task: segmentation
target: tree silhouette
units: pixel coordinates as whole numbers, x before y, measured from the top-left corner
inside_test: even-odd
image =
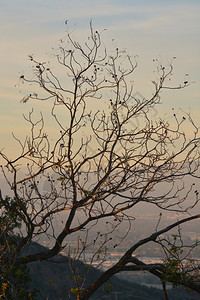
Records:
[[[147,270],[164,281],[170,281],[177,285],[183,285],[199,291],[198,265],[190,259],[190,267],[182,268],[183,257],[178,256],[179,245],[166,239],[165,233],[186,222],[199,219],[200,215],[189,215],[189,211],[199,203],[199,196],[194,184],[186,185],[185,181],[199,178],[199,131],[189,114],[180,117],[174,114],[171,124],[157,115],[152,118],[152,114],[156,111],[161,103],[161,91],[185,89],[189,84],[188,80],[172,87],[173,60],[165,65],[155,59],[156,71],[153,86],[153,92],[149,98],[143,97],[136,89],[132,82],[137,64],[136,58],[117,48],[110,52],[102,45],[101,34],[90,25],[90,35],[83,45],[75,41],[70,33],[61,42],[51,62],[40,62],[32,56],[29,57],[33,67],[33,73],[29,79],[24,73],[20,78],[32,90],[22,100],[23,104],[30,101],[46,102],[46,112],[49,108],[50,122],[41,113],[40,118],[36,119],[33,110],[24,118],[30,126],[30,135],[22,141],[15,137],[21,148],[21,154],[12,160],[2,150],[0,154],[4,162],[1,167],[1,171],[15,201],[16,212],[25,229],[19,232],[21,237],[7,263],[16,266],[36,261],[50,259],[64,249],[79,259],[83,259],[88,250],[95,249],[88,265],[98,258],[102,259],[99,265],[105,260],[108,248],[117,247],[127,236],[137,219],[134,215],[134,209],[142,204],[154,206],[161,211],[176,212],[182,213],[181,219],[162,229],[155,228],[151,235],[133,244],[115,265],[108,269],[101,277],[88,287],[84,287],[84,281],[77,280],[77,273],[72,272],[77,284],[76,294],[78,299],[87,299],[106,281],[113,275],[122,271]],[[146,264],[134,256],[135,250],[150,242],[154,242],[162,248],[166,255],[160,264]],[[54,244],[48,251],[22,256],[22,249],[35,239],[43,240],[44,236],[50,238]],[[75,251],[70,248],[70,235],[80,234]],[[123,226],[128,228],[121,238],[115,241],[115,231]],[[188,136],[185,131],[185,121],[191,129]],[[3,195],[1,197],[1,210],[5,208]],[[176,280],[169,275],[175,271],[177,275]],[[176,268],[169,264],[173,261],[177,261]],[[199,243],[188,246],[192,250]],[[98,231],[100,222],[102,231]],[[180,249],[185,249],[182,243]],[[181,241],[181,234],[177,237]],[[171,254],[175,254],[172,261]]]

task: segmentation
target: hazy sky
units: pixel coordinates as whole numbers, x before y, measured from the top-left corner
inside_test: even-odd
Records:
[[[139,68],[138,72],[140,93],[143,86],[145,92],[148,86],[147,81],[151,82],[153,71],[153,58],[159,58],[165,61],[169,60],[174,56],[178,57],[175,66],[175,76],[183,82],[185,73],[190,73],[190,80],[196,82],[187,89],[176,94],[168,94],[164,104],[165,110],[171,110],[172,104],[177,110],[180,106],[185,110],[191,110],[197,119],[200,109],[200,17],[200,0],[195,0],[186,1],[182,0],[103,0],[99,1],[91,0],[75,0],[71,1],[65,0],[0,0],[0,7],[0,85],[0,150],[5,146],[10,147],[10,135],[12,131],[23,134],[24,126],[21,115],[31,107],[20,104],[20,100],[25,92],[19,84],[19,76],[29,67],[28,55],[34,54],[38,57],[45,57],[46,52],[50,53],[50,50],[65,33],[66,29],[65,20],[68,20],[69,29],[76,27],[77,36],[81,39],[88,30],[90,21],[92,18],[94,27],[100,31],[105,28],[104,38],[105,44],[114,38],[113,44],[120,48],[125,48],[133,55],[138,55]],[[22,94],[18,93],[21,88]]]

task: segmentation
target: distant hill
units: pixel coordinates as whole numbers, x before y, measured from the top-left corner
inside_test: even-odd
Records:
[[[38,296],[38,300],[57,300],[76,299],[76,297],[70,290],[75,287],[72,273],[70,269],[69,258],[59,255],[48,261],[30,263],[29,266],[31,272],[32,282],[32,287],[40,290],[40,296]],[[151,288],[138,284],[122,280],[114,276],[111,280],[102,286],[90,299],[92,300],[96,299],[113,300],[126,300],[131,299],[140,300],[138,299],[159,300],[164,299],[161,290],[151,287]],[[79,277],[79,281],[81,282],[86,274],[85,287],[101,275],[101,271],[94,268],[89,268],[80,261],[74,261],[74,267]],[[169,297],[170,300],[195,300],[199,299],[199,295],[197,293],[184,291],[184,288],[177,288],[168,291]],[[37,243],[32,243],[32,245],[25,249],[25,253],[30,254],[47,249]]]

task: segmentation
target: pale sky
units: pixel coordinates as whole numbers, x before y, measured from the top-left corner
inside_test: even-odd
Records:
[[[183,83],[185,73],[190,73],[190,80],[195,82],[186,90],[174,94],[170,93],[165,97],[163,105],[165,111],[171,112],[172,104],[175,109],[181,108],[192,113],[195,119],[199,118],[200,106],[200,0],[185,0],[103,0],[99,1],[91,0],[75,0],[71,1],[65,0],[0,0],[0,91],[0,149],[4,148],[8,149],[11,145],[11,131],[18,135],[23,134],[25,124],[21,116],[31,108],[31,104],[25,105],[19,103],[25,92],[24,87],[19,85],[19,76],[28,69],[30,63],[27,57],[31,54],[46,59],[45,52],[50,53],[51,47],[56,45],[58,39],[65,35],[66,28],[65,21],[67,19],[70,30],[76,27],[76,34],[80,41],[89,29],[89,23],[92,18],[94,28],[100,31],[107,29],[103,35],[104,44],[113,44],[120,48],[125,48],[132,55],[138,55],[138,89],[143,94],[148,92],[149,85],[153,77],[153,58],[159,58],[165,61],[169,60],[174,56],[178,57],[175,63],[175,78]]]

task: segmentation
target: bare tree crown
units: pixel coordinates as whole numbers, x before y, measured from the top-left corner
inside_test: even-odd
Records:
[[[175,86],[169,85],[173,69],[173,59],[169,64],[164,66],[157,61],[157,79],[152,82],[155,91],[149,99],[142,97],[131,83],[137,64],[136,60],[117,48],[110,55],[102,44],[100,33],[91,27],[88,40],[82,45],[75,41],[70,34],[61,43],[55,56],[57,66],[52,66],[47,62],[39,62],[33,56],[29,57],[33,65],[34,72],[31,78],[21,75],[22,82],[28,84],[35,90],[22,99],[23,104],[29,101],[47,101],[51,105],[50,114],[55,123],[53,136],[47,132],[43,115],[35,121],[32,110],[25,118],[30,126],[30,135],[23,141],[18,140],[21,147],[21,154],[11,161],[3,152],[0,153],[5,162],[1,169],[16,201],[18,214],[25,226],[26,232],[13,255],[20,252],[24,245],[36,237],[46,235],[55,240],[54,245],[49,251],[16,258],[15,263],[19,264],[49,258],[60,252],[67,244],[67,235],[84,230],[87,232],[101,219],[109,220],[111,232],[124,220],[131,222],[133,208],[143,203],[155,205],[161,209],[185,212],[196,205],[199,200],[199,195],[194,186],[185,187],[184,178],[197,178],[199,173],[199,132],[190,115],[187,115],[187,120],[193,128],[193,138],[187,136],[181,126],[186,122],[186,116],[180,119],[175,114],[173,125],[158,117],[152,120],[152,112],[160,103],[160,92],[167,89],[181,89],[189,86],[188,82]],[[63,225],[57,228],[55,220],[59,215]],[[26,165],[26,172],[20,173],[20,165]],[[131,261],[129,257],[122,269]],[[47,188],[44,190],[44,181]]]

